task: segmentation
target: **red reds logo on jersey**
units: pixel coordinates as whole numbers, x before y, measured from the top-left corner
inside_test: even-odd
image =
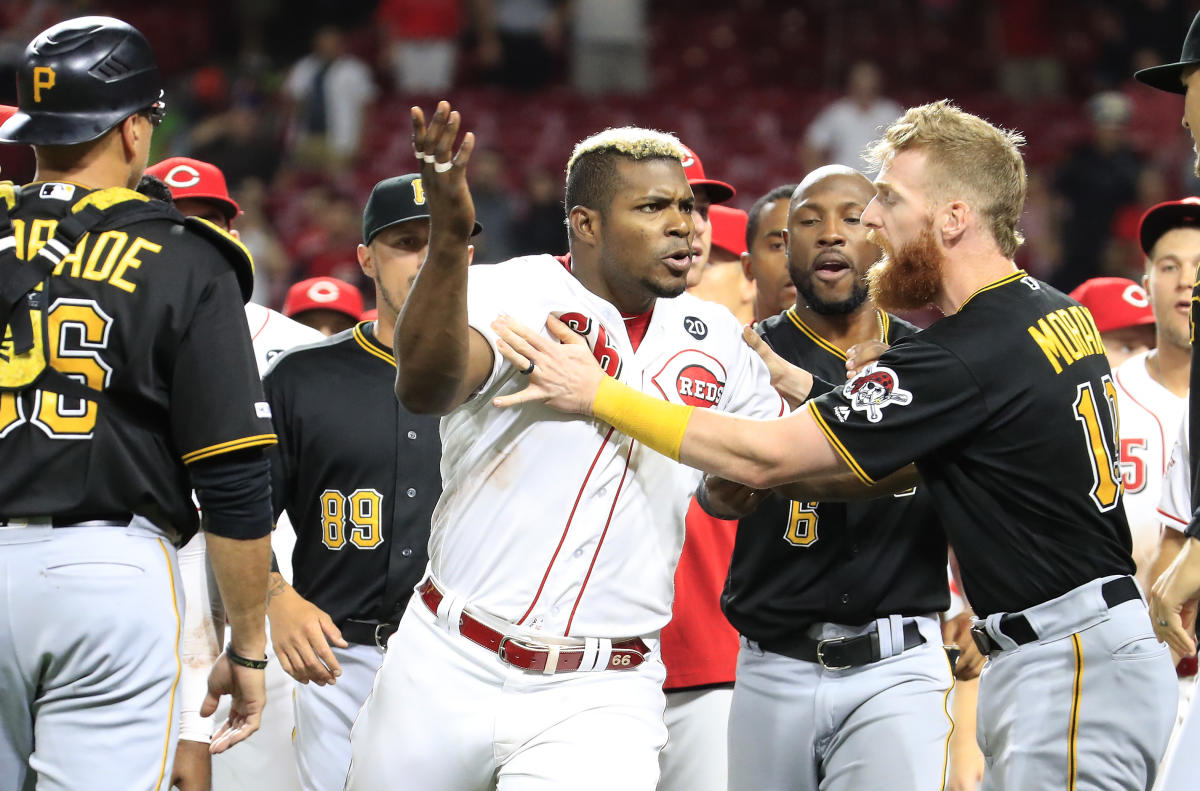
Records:
[[[715,357],[694,349],[687,349],[674,354],[650,380],[667,401],[703,408],[707,408],[717,405],[722,398],[727,380],[726,369]]]
[[[882,419],[882,409],[891,404],[908,405],[912,400],[912,394],[900,388],[898,377],[894,371],[886,367],[872,365],[867,367],[861,374],[843,387],[843,395],[850,400],[852,409],[865,413],[869,422],[876,423]]]

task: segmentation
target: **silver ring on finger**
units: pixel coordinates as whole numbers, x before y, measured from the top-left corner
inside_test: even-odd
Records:
[[[1166,620],[1162,619],[1158,619],[1157,624],[1162,627],[1166,627],[1168,626],[1168,622]]]
[[[437,173],[444,173],[450,171],[454,164],[450,161],[445,162],[434,162],[434,171]]]
[[[529,359],[529,363],[527,367],[518,372],[527,376],[532,373],[535,368],[535,362]]]

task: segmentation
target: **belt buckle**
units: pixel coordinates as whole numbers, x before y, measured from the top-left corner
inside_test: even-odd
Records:
[[[392,624],[384,622],[376,625],[374,631],[374,640],[377,647],[381,650],[385,652],[387,651],[387,639],[381,635],[381,631],[386,627]]]
[[[509,662],[509,661],[506,655],[505,644],[514,639],[511,636],[503,635],[500,640],[497,646],[496,652],[498,656],[502,661]]]
[[[848,665],[834,666],[826,664],[824,657],[824,649],[826,645],[833,644],[840,644],[847,641],[846,636],[819,640],[816,647],[816,654],[818,663],[826,670],[837,671],[848,669],[853,665]]]
[[[981,654],[986,657],[999,647],[987,632],[983,622],[974,623],[970,628],[970,632],[972,640]]]

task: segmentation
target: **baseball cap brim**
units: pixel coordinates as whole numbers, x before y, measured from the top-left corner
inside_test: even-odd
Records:
[[[430,214],[420,214],[401,218],[374,229],[368,238],[364,240],[364,244],[368,244],[381,232],[386,229],[408,221],[422,219],[430,219]],[[476,220],[470,236],[475,237],[483,231],[483,226]]]
[[[1135,79],[1149,86],[1163,91],[1182,95],[1186,93],[1181,77],[1183,71],[1188,67],[1200,63],[1200,62],[1200,61],[1181,61],[1143,69],[1134,73]]]
[[[212,194],[190,193],[178,195],[175,200],[200,200],[217,205],[225,215],[227,220],[232,220],[243,212],[236,202],[231,199],[221,195]]]
[[[35,118],[19,109],[0,126],[0,142],[21,143],[36,145],[71,145],[92,141],[114,127],[131,113],[118,111],[102,116],[90,112],[43,114]]]
[[[1139,223],[1139,241],[1141,248],[1146,255],[1150,255],[1151,250],[1157,241],[1170,230],[1182,227],[1191,227],[1200,228],[1200,203],[1193,199],[1186,201],[1176,201],[1161,203],[1147,210]]]
[[[700,186],[704,186],[708,194],[709,199],[711,203],[716,204],[723,203],[733,198],[736,194],[735,189],[729,184],[721,181],[710,179],[689,180],[689,185],[693,187]]]

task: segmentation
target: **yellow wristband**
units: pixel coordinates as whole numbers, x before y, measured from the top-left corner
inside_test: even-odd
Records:
[[[683,438],[694,407],[671,404],[645,394],[606,376],[601,382],[593,402],[593,414],[621,432],[643,443],[660,453],[678,462]]]

